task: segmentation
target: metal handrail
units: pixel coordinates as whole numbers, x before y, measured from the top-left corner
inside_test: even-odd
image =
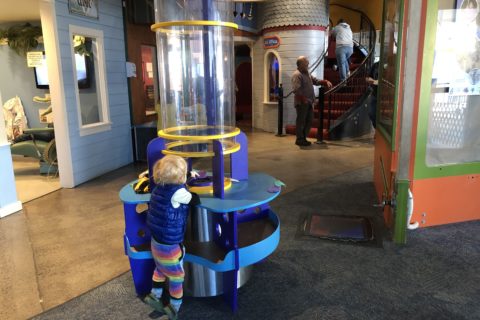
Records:
[[[323,53],[312,66],[314,66],[310,71],[309,69],[309,73],[313,72],[320,64],[324,59],[328,52],[328,44],[327,46]],[[289,97],[294,91],[292,89],[286,96],[282,96],[283,99],[285,99]],[[282,86],[281,83],[280,86]]]
[[[327,95],[328,94],[337,92],[338,90],[343,88],[348,81],[350,79],[354,78],[360,71],[362,66],[368,63],[371,58],[371,57],[374,53],[374,49],[375,48],[371,49],[367,56],[364,58],[360,64],[360,66],[351,73],[350,77],[347,78],[342,81],[324,93]]]

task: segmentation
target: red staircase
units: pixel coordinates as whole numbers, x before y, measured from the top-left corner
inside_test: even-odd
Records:
[[[308,137],[334,140],[361,136],[371,131],[371,126],[365,102],[367,101],[369,92],[365,79],[374,60],[374,51],[376,40],[376,32],[373,23],[362,11],[339,4],[329,4],[339,8],[339,10],[347,11],[351,14],[358,14],[360,19],[360,27],[358,32],[354,34],[354,51],[350,63],[350,76],[340,83],[339,73],[336,69],[335,42],[333,38],[329,39],[328,51],[323,53],[317,62],[312,65],[313,70],[322,62],[324,66],[324,78],[330,81],[335,86],[324,93],[323,104],[316,101],[312,126]],[[323,105],[323,128],[322,137],[317,137],[320,120],[319,108]],[[295,135],[296,125],[286,125],[286,133]],[[279,121],[279,131],[283,122]],[[281,98],[283,104],[283,99],[289,95]]]

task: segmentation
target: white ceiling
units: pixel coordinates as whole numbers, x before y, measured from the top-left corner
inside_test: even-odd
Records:
[[[40,20],[39,7],[39,0],[0,0],[0,24],[5,23],[15,22],[32,21]]]
[[[0,0],[0,24],[5,23],[18,22],[29,21],[33,21],[40,20],[40,17],[38,4],[40,0]],[[235,0],[235,2],[261,2],[266,0]]]

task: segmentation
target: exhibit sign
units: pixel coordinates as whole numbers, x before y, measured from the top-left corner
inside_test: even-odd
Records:
[[[280,46],[280,41],[279,37],[275,36],[264,37],[264,49],[268,49],[277,48]]]
[[[98,0],[69,0],[68,5],[69,3],[69,10],[70,14],[80,15],[83,16],[91,18],[98,19]]]

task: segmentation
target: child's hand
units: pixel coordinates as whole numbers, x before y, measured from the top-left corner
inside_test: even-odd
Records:
[[[200,175],[196,170],[192,170],[191,172],[190,170],[190,175],[193,179],[194,178],[200,177]]]
[[[203,170],[201,171],[192,170],[190,173],[191,177],[194,178],[203,178],[207,177],[207,172]]]
[[[147,177],[147,179],[149,175],[149,171],[148,169],[143,172],[138,175],[139,179],[141,179],[145,177]]]

